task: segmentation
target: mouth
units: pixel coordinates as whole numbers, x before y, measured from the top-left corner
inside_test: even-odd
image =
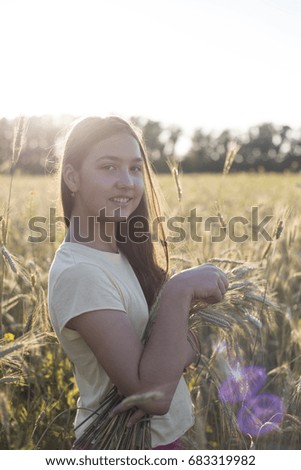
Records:
[[[134,198],[127,197],[123,197],[119,196],[121,197],[116,197],[110,198],[110,202],[111,201],[115,204],[119,205],[120,206],[125,206]]]

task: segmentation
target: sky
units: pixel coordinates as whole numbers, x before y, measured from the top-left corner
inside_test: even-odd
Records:
[[[116,113],[125,117],[140,116],[159,121],[167,125],[174,124],[186,129],[202,128],[209,130],[236,129],[240,131],[264,122],[301,128],[301,0],[0,0],[0,116],[9,118],[20,115],[67,114],[78,116],[93,114],[101,115]]]

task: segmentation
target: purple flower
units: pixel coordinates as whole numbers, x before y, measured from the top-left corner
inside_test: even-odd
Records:
[[[237,368],[237,370],[233,369],[230,375],[224,380],[219,389],[219,399],[226,402],[235,403],[246,400],[257,394],[265,382],[267,376],[265,368],[257,366],[249,366],[247,367]]]
[[[257,436],[269,433],[276,430],[283,418],[285,411],[283,400],[278,396],[271,394],[260,394],[255,397],[251,398],[246,402],[244,404],[238,413],[237,420],[239,427],[242,433]]]

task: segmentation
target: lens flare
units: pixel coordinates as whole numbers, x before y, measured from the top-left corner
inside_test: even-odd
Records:
[[[285,409],[283,401],[280,397],[270,394],[260,394],[246,401],[238,413],[237,418],[238,425],[242,433],[254,436],[258,436],[276,431],[284,416]]]
[[[229,375],[221,385],[219,389],[219,399],[226,402],[235,403],[246,400],[256,395],[266,381],[267,374],[264,368],[257,366],[249,366],[247,367],[243,367],[236,370],[232,370],[231,375]]]

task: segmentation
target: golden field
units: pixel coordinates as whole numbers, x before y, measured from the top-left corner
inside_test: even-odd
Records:
[[[301,449],[301,295],[300,291],[301,269],[301,177],[297,174],[232,174],[225,175],[201,174],[179,175],[178,186],[171,175],[160,175],[159,181],[172,224],[167,219],[170,244],[172,252],[171,269],[175,271],[198,263],[213,262],[229,273],[232,283],[224,302],[212,309],[203,306],[197,324],[201,347],[200,365],[185,372],[195,405],[197,420],[184,443],[188,449]],[[73,378],[72,368],[53,336],[47,315],[47,274],[53,256],[64,235],[63,225],[52,218],[61,216],[58,201],[58,183],[54,176],[32,176],[17,174],[12,177],[0,175],[1,259],[0,263],[1,323],[0,356],[0,449],[69,449],[73,440],[72,423],[76,407],[77,391]],[[277,397],[282,401],[276,403],[275,414],[282,415],[268,431],[248,433],[238,425],[243,400],[234,402],[221,399],[221,386],[234,370],[244,371],[246,367],[259,367],[266,372],[265,379],[255,398],[264,395]],[[256,232],[256,226],[267,216],[271,216],[264,227],[270,238],[266,239]],[[39,235],[31,229],[34,223],[45,230],[38,233],[46,235],[43,241],[30,242],[29,237]],[[202,218],[193,228],[192,214]],[[192,232],[203,240],[192,240]],[[179,201],[179,185],[183,193]],[[180,234],[185,235],[179,242]]]

